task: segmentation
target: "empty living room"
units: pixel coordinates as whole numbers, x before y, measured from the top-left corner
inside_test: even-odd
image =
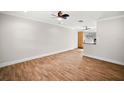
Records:
[[[0,0],[0,93],[124,93],[124,30],[124,0]]]
[[[124,80],[124,35],[124,11],[0,11],[0,80],[3,81],[120,81]]]

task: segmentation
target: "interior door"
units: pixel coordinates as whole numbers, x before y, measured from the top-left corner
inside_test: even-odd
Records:
[[[83,32],[78,32],[78,48],[83,48]]]

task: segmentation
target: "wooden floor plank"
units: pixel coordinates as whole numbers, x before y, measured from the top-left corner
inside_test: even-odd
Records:
[[[0,69],[0,80],[5,81],[5,80],[20,81],[38,81],[42,80],[47,81],[60,81],[58,80],[65,81],[76,81],[91,80],[96,81],[111,80],[124,80],[124,66],[118,65],[103,61],[94,59],[87,57],[82,57],[82,53],[83,53],[80,49],[77,49],[73,50],[57,54],[45,57],[32,60],[5,67],[1,68]]]

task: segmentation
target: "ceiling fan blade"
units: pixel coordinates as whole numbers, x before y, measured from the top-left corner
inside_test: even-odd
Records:
[[[64,14],[61,16],[68,17],[69,17],[69,14]]]
[[[63,13],[64,12],[60,11],[58,13],[58,17],[62,17]]]

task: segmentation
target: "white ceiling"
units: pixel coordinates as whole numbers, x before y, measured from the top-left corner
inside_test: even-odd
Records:
[[[92,27],[96,26],[96,21],[100,19],[105,18],[117,16],[124,15],[124,11],[64,11],[64,13],[67,13],[71,16],[66,20],[62,20],[62,24],[59,24],[61,23],[57,20],[58,19],[54,17],[50,14],[57,14],[57,11],[30,11],[26,12],[22,11],[1,11],[0,13],[3,13],[16,16],[23,17],[35,20],[40,21],[47,23],[53,24],[66,27],[75,29],[79,29],[83,26],[87,26]],[[79,23],[78,20],[82,20],[84,21],[83,23]]]

